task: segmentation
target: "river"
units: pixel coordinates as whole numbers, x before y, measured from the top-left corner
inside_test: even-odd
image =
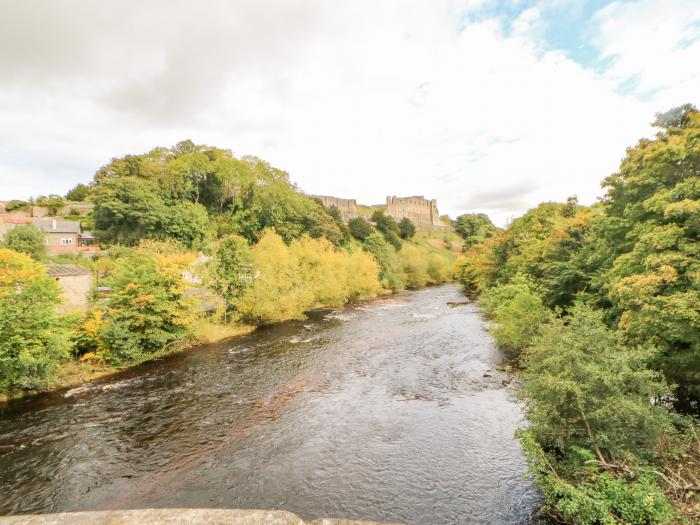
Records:
[[[284,508],[308,520],[322,516],[400,522],[410,525],[481,523],[533,524],[540,497],[524,475],[525,462],[514,434],[523,417],[507,375],[498,369],[501,357],[474,305],[451,307],[447,302],[464,300],[457,286],[446,285],[370,301],[343,309],[312,312],[307,320],[262,328],[249,336],[185,352],[76,389],[15,402],[0,410],[0,514],[150,507]]]

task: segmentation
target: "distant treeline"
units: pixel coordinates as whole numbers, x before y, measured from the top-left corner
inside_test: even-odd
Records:
[[[681,412],[697,412],[700,395],[700,114],[693,106],[684,106],[659,115],[654,124],[661,129],[654,139],[644,139],[628,150],[618,172],[604,179],[605,197],[593,207],[580,206],[574,196],[564,204],[544,203],[512,222],[503,230],[475,233],[460,264],[460,279],[468,293],[476,296],[491,320],[494,337],[522,367],[529,428],[520,434],[532,471],[544,493],[547,508],[560,521],[579,524],[618,523],[696,523],[700,515],[700,442],[695,424]]]

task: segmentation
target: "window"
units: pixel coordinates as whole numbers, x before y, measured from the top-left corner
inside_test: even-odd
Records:
[[[62,238],[61,240],[61,244],[64,245],[72,245],[73,243],[73,239],[71,238]]]

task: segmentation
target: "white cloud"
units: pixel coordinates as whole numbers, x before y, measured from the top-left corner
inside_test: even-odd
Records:
[[[574,193],[587,203],[600,194],[599,181],[615,169],[626,148],[648,132],[653,112],[694,100],[700,88],[691,66],[700,62],[697,43],[679,47],[667,40],[690,41],[688,3],[644,2],[638,11],[618,3],[600,12],[594,20],[602,53],[617,58],[602,75],[571,61],[563,52],[545,50],[542,13],[537,7],[524,11],[506,36],[498,19],[463,24],[465,11],[482,7],[485,2],[459,2],[455,0],[319,2],[312,0],[280,0],[273,2],[207,0],[200,2],[101,2],[99,8],[77,1],[53,0],[42,2],[5,2],[0,20],[0,67],[5,77],[0,90],[0,198],[65,191],[78,181],[85,181],[111,156],[143,151],[186,138],[257,155],[290,172],[292,177],[305,191],[357,198],[362,202],[381,202],[387,194],[423,194],[437,199],[442,212],[486,211],[500,223],[545,199],[561,200]],[[656,34],[664,51],[646,64],[634,44],[656,21],[649,12],[664,11],[664,30]],[[658,91],[645,98],[619,92],[619,82],[631,74],[640,75],[639,89]]]
[[[634,92],[641,95],[653,95],[653,99],[662,103],[678,104],[678,99],[685,97],[697,97],[700,78],[700,3],[695,0],[668,0],[662,1],[643,0],[633,3],[615,2],[600,10],[595,17],[599,30],[596,40],[601,49],[603,58],[610,60],[611,64],[606,72],[606,77],[622,82],[632,79]]]

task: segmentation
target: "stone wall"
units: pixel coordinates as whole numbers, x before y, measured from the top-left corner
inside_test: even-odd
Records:
[[[398,221],[404,218],[408,218],[415,224],[418,229],[447,229],[440,219],[436,201],[435,199],[428,200],[421,196],[403,197],[389,196],[386,198],[387,206],[386,214]]]
[[[138,510],[121,510],[12,516],[0,517],[0,525],[144,525],[263,525],[380,525],[374,522],[356,521],[341,519],[322,518],[306,523],[293,513],[282,511],[220,509],[142,509]]]
[[[84,275],[64,276],[56,278],[61,286],[64,300],[64,302],[61,307],[61,311],[68,311],[76,309],[83,311],[87,309],[88,305],[88,296],[93,284],[93,278],[91,274]]]
[[[338,208],[341,214],[343,221],[347,222],[351,219],[358,217],[357,203],[355,199],[345,199],[329,196],[315,195],[311,197],[321,200],[325,207],[329,208],[333,206]]]

